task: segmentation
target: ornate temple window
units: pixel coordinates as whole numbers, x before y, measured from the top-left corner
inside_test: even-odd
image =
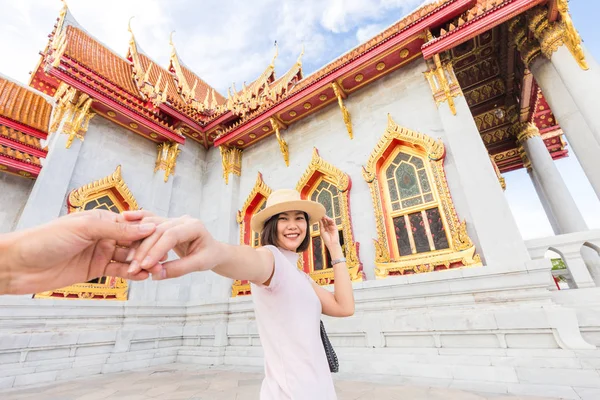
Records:
[[[481,265],[480,256],[475,254],[475,247],[467,233],[465,221],[460,222],[456,213],[447,184],[443,163],[445,155],[444,143],[440,140],[436,141],[429,136],[400,127],[389,116],[388,126],[384,135],[376,146],[367,164],[363,169],[363,176],[369,185],[374,205],[378,237],[374,242],[376,250],[375,273],[378,278],[383,278],[389,275],[426,272],[459,267]]]
[[[359,244],[354,242],[350,215],[349,194],[351,183],[349,176],[340,170],[323,160],[320,156],[317,149],[314,149],[312,159],[307,169],[296,186],[296,190],[300,193],[302,198],[315,201],[324,205],[328,216],[333,219],[338,227],[338,232],[352,281],[360,281],[364,279],[363,269],[358,256]],[[320,285],[327,285],[333,283],[334,277],[329,254],[320,236],[319,224],[314,224],[308,228],[311,239],[309,251],[304,253],[300,266]]]
[[[240,227],[240,244],[248,245],[255,248],[260,246],[260,233],[253,231],[250,227],[250,221],[253,215],[266,207],[266,200],[272,191],[265,183],[259,171],[256,182],[251,192],[247,198],[241,210],[238,211],[237,217],[237,221]],[[241,280],[235,280],[232,286],[232,297],[251,294],[251,290],[249,281]]]
[[[101,209],[119,213],[125,211],[138,209],[138,205],[131,192],[121,177],[121,169],[119,165],[114,173],[107,177],[72,191],[69,195],[67,201],[69,213],[97,209]],[[89,299],[119,300],[123,301],[127,300],[128,290],[127,280],[115,277],[101,277],[88,282],[73,285],[60,289],[35,294],[34,298],[42,298]]]

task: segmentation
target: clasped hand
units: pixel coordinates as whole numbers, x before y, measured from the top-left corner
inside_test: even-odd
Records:
[[[214,239],[199,220],[186,216],[170,219],[159,217],[147,211],[134,211],[117,214],[101,209],[70,214],[38,227],[0,236],[0,294],[31,294],[60,288],[104,276],[113,276],[133,280],[145,280],[152,274],[153,279],[158,280],[178,277],[191,272],[210,270],[224,262],[228,252],[227,245]],[[331,252],[339,247],[338,229],[333,220],[326,217],[321,220],[321,237]],[[179,259],[167,261],[169,250],[174,250]]]

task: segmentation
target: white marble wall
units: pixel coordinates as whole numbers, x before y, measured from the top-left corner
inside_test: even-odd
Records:
[[[5,233],[13,230],[16,224],[35,181],[4,173],[0,173],[0,233]]]
[[[366,164],[373,149],[385,132],[389,113],[398,125],[435,137],[444,137],[442,125],[428,84],[423,75],[427,65],[419,59],[403,69],[384,78],[349,96],[345,103],[351,115],[354,134],[354,140],[349,139],[339,108],[335,103],[282,131],[282,136],[289,144],[290,166],[286,167],[276,139],[272,137],[243,152],[239,205],[240,209],[256,181],[257,172],[262,172],[265,183],[273,189],[294,188],[310,162],[314,146],[318,149],[321,157],[350,176],[352,183],[350,202],[355,241],[360,242],[360,256],[368,279],[374,279],[374,248],[372,239],[377,237],[373,205],[368,186],[362,176],[362,166]],[[469,218],[460,186],[452,181],[457,175],[451,150],[448,151],[445,163],[450,189],[460,218]],[[208,185],[212,185],[214,179],[223,181],[220,175],[208,175]]]

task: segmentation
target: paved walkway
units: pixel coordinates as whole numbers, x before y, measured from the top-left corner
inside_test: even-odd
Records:
[[[145,400],[174,400],[178,399],[195,400],[258,400],[262,374],[255,369],[244,370],[228,368],[208,369],[204,366],[174,364],[154,367],[141,370],[102,375],[33,388],[0,392],[0,399],[5,400]],[[342,380],[335,380],[339,400],[395,400],[399,399],[420,400],[548,400],[540,397],[521,397],[474,393],[458,390],[420,386],[392,385],[370,382],[361,382]]]

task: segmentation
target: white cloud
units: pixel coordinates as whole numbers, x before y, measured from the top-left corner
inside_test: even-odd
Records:
[[[281,75],[294,63],[304,44],[305,50],[304,61],[305,73],[332,60],[350,48],[358,44],[355,37],[365,38],[370,34],[376,34],[375,27],[386,27],[381,22],[399,19],[417,4],[419,0],[332,0],[280,1],[274,0],[240,1],[207,0],[200,2],[189,0],[105,0],[100,3],[87,0],[68,0],[69,7],[74,17],[90,34],[122,56],[126,54],[128,41],[127,22],[131,16],[135,16],[132,25],[136,38],[142,49],[163,66],[167,66],[170,52],[168,41],[170,30],[176,30],[175,42],[182,60],[200,76],[223,93],[233,80],[239,86],[256,78],[268,64],[273,55],[273,42],[278,40],[280,54],[277,63],[277,74]],[[34,68],[61,7],[61,2],[42,0],[0,0],[0,37],[6,38],[0,44],[0,54],[9,56],[0,58],[0,71],[22,81],[28,81],[27,72]],[[364,24],[372,28],[367,32],[363,27],[356,36],[351,34]]]
[[[387,26],[379,24],[371,24],[363,27],[358,28],[356,32],[356,38],[359,43],[365,42],[384,30]]]

